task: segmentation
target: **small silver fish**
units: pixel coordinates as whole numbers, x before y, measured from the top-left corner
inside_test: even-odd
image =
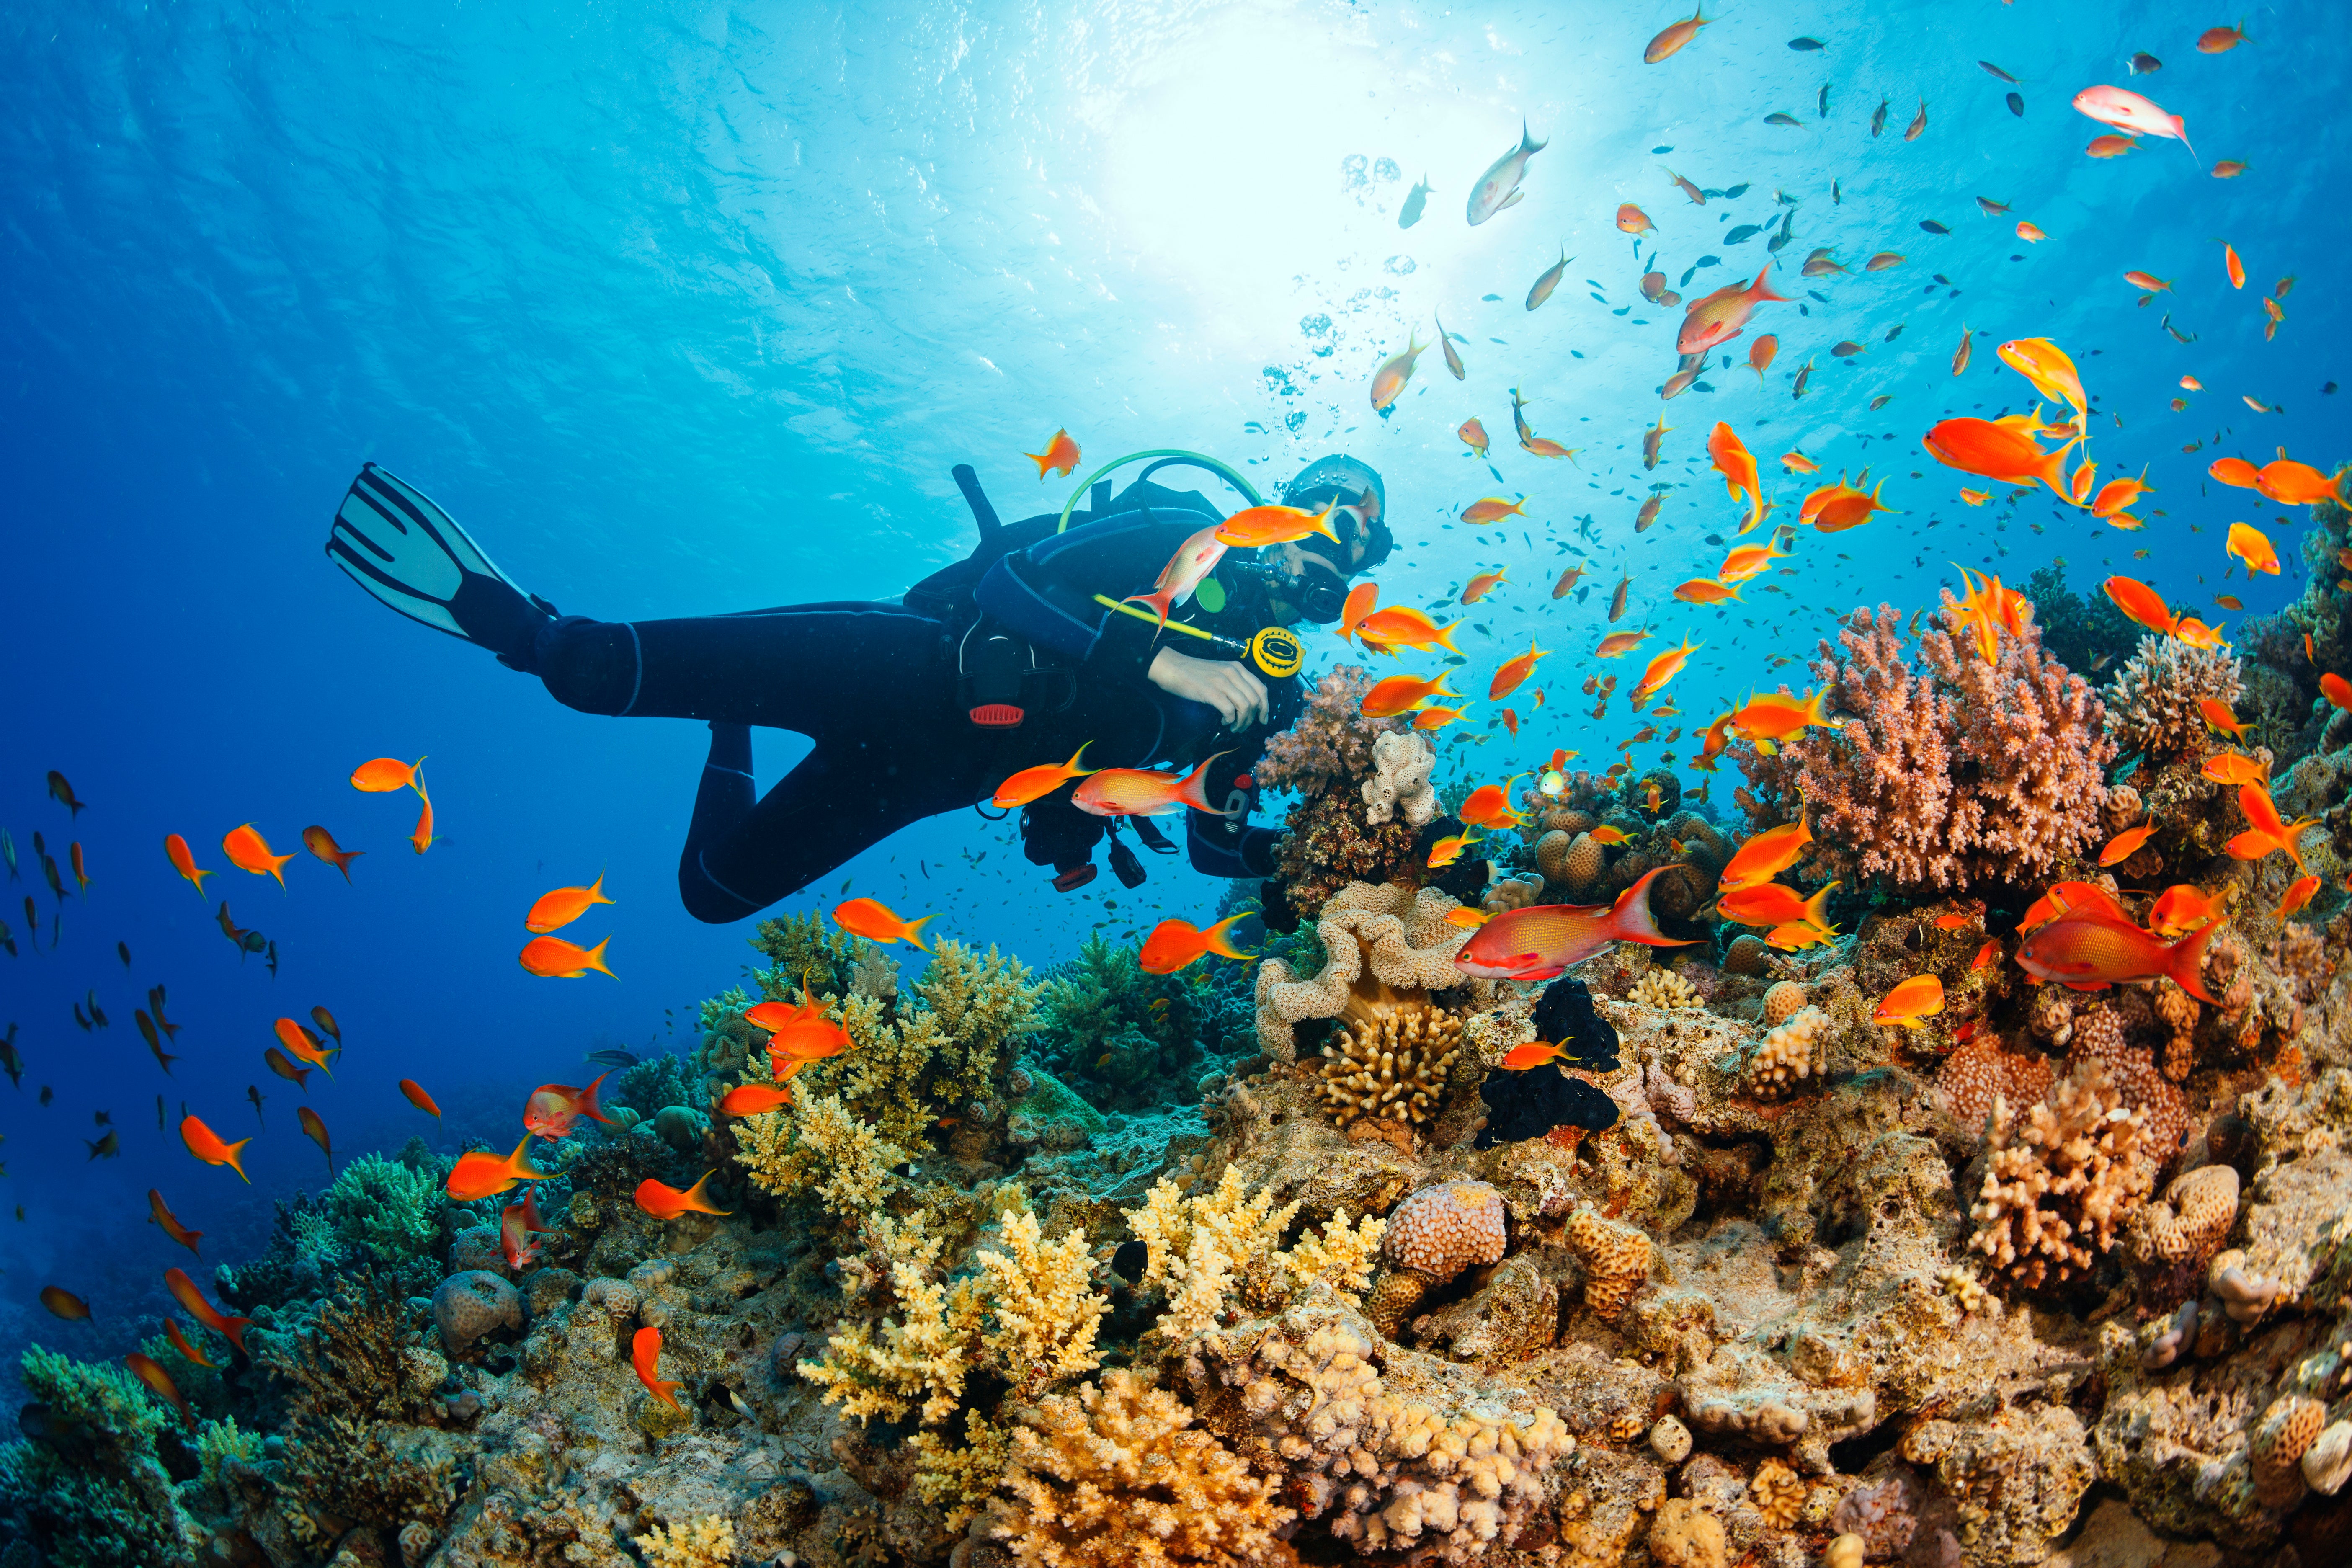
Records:
[[[1466,368],[1454,346],[1451,336],[1443,326],[1442,320],[1432,315],[1438,328],[1439,342],[1447,369],[1457,381],[1466,380]],[[1409,365],[1406,374],[1411,374]]]
[[[1433,190],[1425,176],[1410,190],[1402,207],[1399,219],[1399,228],[1411,228],[1423,217],[1426,199]]]
[[[2002,68],[1988,60],[1979,59],[1979,63],[1981,68],[2003,82],[2012,85],[2018,85],[2018,79]]]
[[[1533,139],[1523,121],[1522,140],[1519,145],[1496,161],[1475,185],[1465,206],[1467,222],[1474,226],[1481,224],[1500,211],[1519,202],[1525,194],[1520,187],[1528,159],[1549,143]]]

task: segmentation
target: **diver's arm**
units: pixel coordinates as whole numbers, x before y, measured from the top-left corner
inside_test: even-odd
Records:
[[[1172,695],[1214,709],[1226,730],[1236,731],[1268,721],[1269,701],[1266,688],[1255,672],[1235,660],[1197,658],[1163,646],[1155,653],[1145,671],[1148,680]]]

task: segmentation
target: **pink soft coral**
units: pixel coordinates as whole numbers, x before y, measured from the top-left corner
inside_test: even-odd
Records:
[[[2029,883],[2045,876],[2100,835],[2105,765],[2115,754],[2102,705],[2086,683],[2044,652],[2030,619],[2021,635],[2004,634],[1992,663],[1952,635],[1962,617],[1946,592],[1938,628],[1920,636],[1918,668],[1907,659],[1897,611],[1856,609],[1840,632],[1838,649],[1823,640],[1811,672],[1831,687],[1831,709],[1845,716],[1841,728],[1810,730],[1769,758],[1745,747],[1739,762],[1751,785],[1738,795],[1761,817],[1787,821],[1802,807],[1811,822],[1816,859],[1847,879],[1883,877],[1905,888],[1964,889],[1978,883]]]
[[[1363,698],[1373,683],[1363,668],[1340,664],[1325,674],[1306,700],[1301,717],[1290,729],[1269,739],[1253,775],[1261,788],[1294,790],[1311,798],[1337,785],[1353,786],[1374,773],[1370,744],[1379,734],[1403,729],[1400,720],[1366,718],[1360,710]]]

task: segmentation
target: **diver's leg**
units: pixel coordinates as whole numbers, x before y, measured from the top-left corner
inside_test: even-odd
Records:
[[[714,723],[713,743],[678,871],[682,901],[695,918],[713,924],[740,920],[799,890],[901,828],[929,816],[961,808],[974,798],[962,769],[899,763],[897,755],[854,742],[814,750],[752,806],[748,731]]]
[[[734,615],[611,624],[571,616],[551,625],[537,637],[531,666],[560,701],[584,711],[611,715],[669,717],[787,729],[818,737],[872,728],[882,694],[906,723],[923,724],[953,717],[953,648],[944,624],[890,603],[829,602]]]

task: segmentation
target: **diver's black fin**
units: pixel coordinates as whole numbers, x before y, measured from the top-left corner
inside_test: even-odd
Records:
[[[526,668],[536,632],[553,618],[550,608],[515,585],[452,518],[424,494],[372,462],[364,465],[338,510],[325,549],[333,563],[378,600],[412,620],[489,648],[511,664]]]

